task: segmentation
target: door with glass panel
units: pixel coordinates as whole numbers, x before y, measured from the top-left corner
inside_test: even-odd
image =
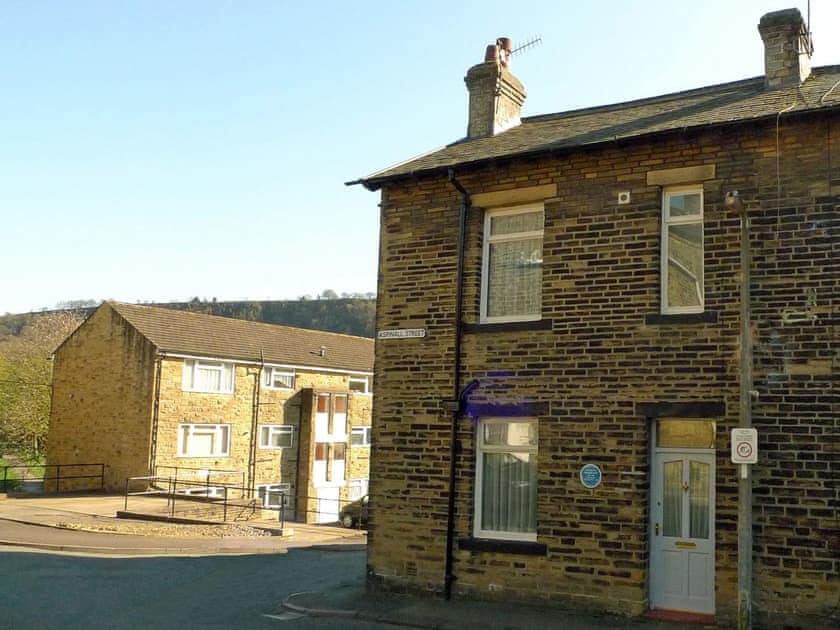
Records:
[[[714,614],[715,604],[714,588],[715,558],[714,505],[715,454],[713,449],[691,447],[692,445],[714,445],[714,422],[702,420],[661,420],[657,422],[656,445],[653,458],[651,528],[651,608],[665,609],[710,614]]]

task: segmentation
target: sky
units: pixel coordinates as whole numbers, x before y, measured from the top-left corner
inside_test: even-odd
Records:
[[[192,299],[293,299],[330,289],[338,293],[376,292],[379,195],[345,183],[461,138],[467,127],[467,93],[462,79],[469,67],[482,61],[485,47],[501,36],[512,37],[515,46],[539,36],[540,43],[513,56],[512,69],[529,92],[522,113],[526,116],[626,101],[763,74],[763,48],[756,26],[763,13],[796,6],[807,16],[807,1],[801,0],[458,0],[321,1],[107,0],[0,0],[0,314],[41,310],[65,301],[114,299],[129,302],[177,301]],[[810,0],[815,66],[840,64],[840,0]]]

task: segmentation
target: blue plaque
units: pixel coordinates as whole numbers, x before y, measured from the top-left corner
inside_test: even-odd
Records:
[[[585,464],[580,471],[580,479],[583,486],[589,489],[593,489],[600,485],[602,478],[602,471],[596,464]]]

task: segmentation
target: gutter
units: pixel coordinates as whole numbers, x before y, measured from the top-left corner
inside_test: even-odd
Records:
[[[620,142],[627,142],[674,134],[681,134],[690,131],[730,127],[738,125],[770,121],[775,121],[778,111],[750,118],[744,118],[708,123],[702,123],[676,128],[669,128],[631,135],[611,137],[589,143],[562,145],[538,148],[483,157],[471,160],[453,160],[450,164],[413,170],[383,177],[362,178],[344,183],[348,186],[360,184],[370,191],[375,191],[392,182],[451,173],[455,167],[462,168],[478,168],[495,163],[502,163],[516,160],[566,154],[576,151],[591,149]],[[819,115],[838,110],[840,106],[824,106],[820,108],[791,111],[788,116],[800,116]]]

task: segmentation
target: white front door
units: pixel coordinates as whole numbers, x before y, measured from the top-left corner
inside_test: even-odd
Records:
[[[339,521],[339,507],[340,487],[322,487],[317,489],[318,509],[318,514],[317,523],[321,524],[326,523],[333,523]]]
[[[652,479],[651,540],[651,608],[713,614],[715,609],[715,558],[714,505],[715,455],[713,450],[694,449],[681,451],[677,449],[655,449]]]

